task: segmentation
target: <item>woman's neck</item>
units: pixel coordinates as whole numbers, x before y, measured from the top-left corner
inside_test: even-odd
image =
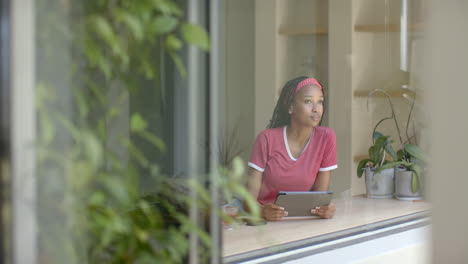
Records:
[[[294,142],[299,145],[301,146],[305,145],[308,141],[311,135],[314,128],[315,127],[302,127],[298,126],[293,123],[292,123],[287,126],[286,132],[287,130],[287,137],[289,142]]]

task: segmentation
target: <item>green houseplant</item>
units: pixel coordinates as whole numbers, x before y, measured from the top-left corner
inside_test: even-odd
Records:
[[[416,95],[414,92],[410,93],[403,93],[403,97],[411,102],[411,107],[407,117],[405,133],[406,141],[402,143],[402,148],[397,153],[397,161],[387,164],[386,167],[392,166],[396,167],[395,176],[395,198],[402,200],[416,200],[421,199],[421,179],[427,158],[423,150],[418,145],[415,131],[411,137],[409,131],[413,111],[416,99]]]
[[[385,136],[376,131],[373,134],[373,144],[368,151],[368,157],[359,162],[357,170],[357,176],[361,178],[364,173],[367,193],[367,197],[372,198],[391,198],[393,194],[394,188],[393,178],[394,172],[393,167],[386,166],[391,162],[386,157],[387,154],[394,160],[396,160],[396,154],[391,144],[393,141],[389,136]]]
[[[174,65],[182,77],[186,75],[183,62],[177,53],[187,44],[209,51],[208,35],[202,27],[184,21],[183,10],[172,0],[117,1],[107,0],[77,2],[40,0],[37,5],[40,14],[37,18],[37,61],[44,67],[38,67],[36,101],[38,120],[37,160],[38,182],[38,202],[39,258],[42,263],[184,263],[189,255],[189,234],[194,234],[200,242],[199,252],[202,263],[207,259],[211,240],[205,228],[190,221],[187,211],[195,202],[205,216],[209,214],[212,203],[203,182],[193,182],[164,174],[161,168],[168,149],[157,130],[163,126],[164,116],[160,115],[165,104],[165,88],[161,80],[161,62],[166,56]],[[230,177],[218,185],[232,195],[247,195],[246,190],[236,180],[242,170],[237,162],[232,169],[222,171]],[[156,111],[142,111],[138,101],[131,106],[130,100],[141,98],[149,94]],[[189,190],[195,190],[196,198],[188,196]]]
[[[386,91],[379,89],[375,89],[369,94],[368,99],[375,93],[382,93],[386,98],[390,106],[392,116],[381,119],[374,128],[374,134],[380,124],[387,120],[393,120],[398,134],[399,142],[402,146],[400,150],[398,150],[396,155],[392,155],[393,161],[384,164],[375,170],[375,173],[379,173],[385,170],[394,169],[395,167],[395,195],[398,199],[409,200],[420,199],[420,179],[423,172],[424,163],[427,159],[423,151],[417,144],[416,134],[413,130],[413,134],[411,137],[409,131],[411,124],[413,111],[415,104],[416,97],[415,92],[405,89],[403,93],[403,97],[411,102],[411,104],[406,123],[405,131],[406,141],[403,141],[403,137],[400,129],[394,109],[393,103],[390,96]]]

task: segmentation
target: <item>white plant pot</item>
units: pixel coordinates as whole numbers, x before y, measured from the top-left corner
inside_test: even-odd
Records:
[[[412,181],[413,173],[412,171],[408,171],[404,169],[397,169],[395,173],[395,197],[400,200],[418,200],[422,199],[419,190],[413,194],[412,189]]]
[[[384,199],[393,198],[394,190],[394,169],[392,168],[384,170],[374,175],[375,169],[371,168],[365,168],[365,178],[367,193],[367,198],[380,199]]]

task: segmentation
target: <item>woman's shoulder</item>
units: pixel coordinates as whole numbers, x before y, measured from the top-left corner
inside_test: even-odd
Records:
[[[279,127],[275,128],[268,128],[261,131],[258,135],[273,136],[282,135],[284,128],[285,127]]]
[[[265,129],[258,133],[257,138],[258,139],[265,139],[270,140],[278,138],[282,138],[283,132],[284,127],[280,127],[276,128],[269,128]]]
[[[332,128],[323,126],[317,126],[316,128],[315,126],[316,133],[317,133],[326,137],[336,137],[336,134]]]

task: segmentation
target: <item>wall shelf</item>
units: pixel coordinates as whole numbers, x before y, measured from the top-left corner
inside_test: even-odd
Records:
[[[357,32],[400,32],[400,24],[359,24],[354,26],[354,31]],[[417,32],[422,31],[422,24],[411,24],[409,25],[408,26],[408,31],[411,32]]]
[[[314,28],[310,27],[283,27],[279,29],[278,33],[281,35],[293,36],[316,35],[328,35],[328,31],[326,28],[318,27]]]
[[[409,94],[413,96],[414,94],[414,92],[410,90],[406,89],[402,89],[398,90],[391,90],[385,91],[391,96],[389,97],[403,98],[403,94],[405,93]],[[367,97],[370,92],[371,91],[360,91],[358,90],[353,92],[354,97]],[[386,96],[382,93],[376,93],[371,96],[373,97],[384,97]]]
[[[354,163],[359,163],[361,160],[369,158],[370,157],[366,154],[360,154],[362,155],[357,155],[353,156],[353,159]],[[386,155],[386,160],[390,161],[390,155]]]

